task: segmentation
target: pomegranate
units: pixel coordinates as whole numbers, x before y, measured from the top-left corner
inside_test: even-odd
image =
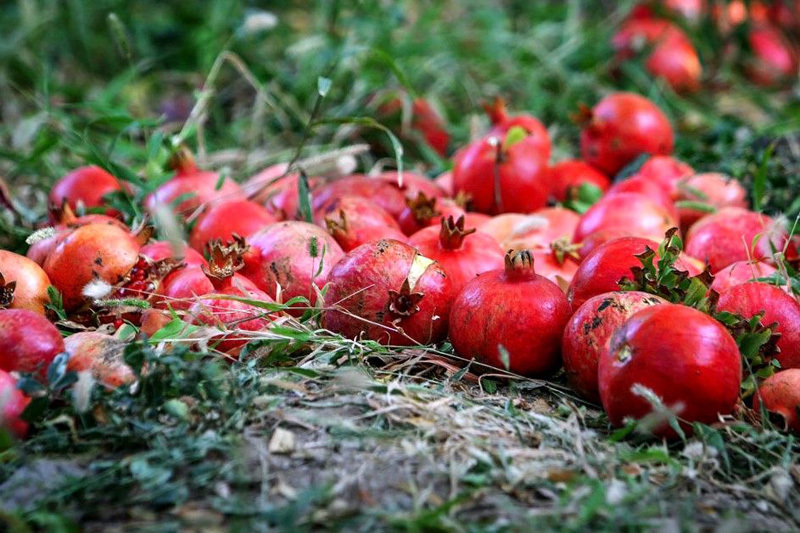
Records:
[[[764,262],[759,261],[755,262],[751,261],[739,261],[730,264],[716,273],[710,288],[720,294],[737,285],[762,278],[770,277],[777,272],[776,268]]]
[[[764,315],[761,321],[766,326],[777,322],[777,332],[781,334],[776,346],[781,350],[777,357],[783,368],[800,368],[800,304],[794,296],[787,293],[777,286],[760,282],[751,282],[733,286],[721,294],[716,309],[721,312],[727,312],[749,318],[763,311]]]
[[[181,268],[168,275],[156,291],[157,295],[155,305],[160,308],[171,308],[177,310],[188,310],[195,301],[196,297],[210,293],[214,291],[214,286],[203,270],[202,266],[188,265],[187,267]]]
[[[612,292],[600,294],[589,299],[574,312],[565,329],[562,342],[562,352],[564,369],[570,386],[583,397],[599,403],[600,399],[598,387],[598,366],[599,360],[611,337],[624,322],[641,309],[667,302],[660,297],[637,291],[628,292]]]
[[[404,234],[409,236],[428,226],[439,226],[442,220],[448,217],[458,218],[465,215],[465,211],[454,201],[449,199],[440,199],[427,197],[424,193],[420,192],[416,198],[406,200],[407,206],[397,219]]]
[[[183,243],[176,244],[166,241],[156,241],[145,245],[139,250],[139,254],[153,262],[157,262],[167,259],[172,259],[187,266],[195,266],[199,267],[207,264],[205,258],[197,251],[187,246]]]
[[[19,255],[9,251],[0,250],[0,308],[25,309],[44,315],[46,306],[50,301],[47,290],[50,285],[50,279],[38,264],[24,256]]]
[[[591,111],[585,110],[583,120],[584,124],[581,134],[581,148],[582,158],[608,175],[614,175],[641,154],[646,153],[653,155],[668,155],[672,152],[674,141],[672,128],[667,118],[656,105],[644,97],[631,93],[613,93],[600,101]]]
[[[17,438],[22,439],[27,435],[28,428],[28,424],[20,418],[30,401],[17,387],[16,379],[12,375],[0,369],[0,427],[8,430],[11,434]]]
[[[777,28],[767,25],[759,25],[749,31],[748,40],[753,56],[746,69],[752,82],[763,86],[769,86],[778,84],[796,77],[798,73],[798,60],[796,51]]]
[[[278,300],[284,302],[296,297],[306,298],[313,305],[316,300],[315,286],[320,288],[324,286],[333,267],[344,255],[341,248],[333,238],[320,227],[303,222],[293,221],[286,221],[269,226],[249,238],[250,249],[243,256],[243,266],[241,274],[253,281],[258,288]]]
[[[117,178],[98,166],[86,166],[75,169],[64,176],[52,187],[49,197],[50,204],[59,206],[66,202],[72,209],[95,208],[104,206],[104,196],[110,193],[123,190],[123,186]],[[112,215],[119,213],[112,210],[107,214]]]
[[[570,314],[570,309],[564,294],[558,286],[535,272],[533,255],[527,250],[507,253],[505,260],[505,269],[484,273],[467,284],[454,301],[450,317],[450,339],[457,354],[466,359],[474,359],[483,364],[524,375],[541,375],[557,368],[560,361],[560,341]]]
[[[317,210],[337,197],[346,196],[359,196],[374,202],[391,214],[394,219],[398,217],[405,207],[405,195],[396,186],[386,180],[371,178],[361,175],[353,175],[348,177],[340,178],[314,190],[313,199],[313,209]]]
[[[550,199],[555,202],[562,203],[576,198],[578,190],[582,184],[587,184],[595,186],[605,192],[610,186],[610,181],[608,177],[590,165],[580,160],[567,160],[556,164],[548,169],[548,179],[550,186]]]
[[[0,310],[0,370],[12,372],[37,373],[41,376],[45,376],[48,367],[56,355],[65,351],[64,344],[61,335],[54,325],[42,316],[31,311],[20,309]]]
[[[234,234],[246,237],[277,221],[276,217],[259,205],[253,202],[245,200],[229,200],[217,202],[210,206],[197,221],[192,230],[189,243],[192,248],[202,252],[207,244],[213,240],[230,241]]]
[[[666,303],[648,307],[635,313],[613,334],[607,349],[599,356],[598,381],[600,398],[612,424],[619,427],[627,417],[646,423],[651,432],[660,437],[674,438],[678,435],[669,425],[663,413],[655,412],[647,394],[652,394],[678,417],[682,431],[692,433],[691,423],[698,422],[709,424],[717,421],[718,416],[732,413],[739,397],[742,368],[738,346],[728,331],[710,316],[691,307]]]
[[[673,200],[677,199],[679,194],[678,188],[678,184],[681,180],[694,174],[694,170],[689,165],[669,156],[653,156],[646,160],[635,176],[643,178],[661,185],[670,195]]]
[[[491,270],[502,268],[503,264],[504,252],[491,236],[476,232],[475,228],[465,229],[465,219],[462,215],[456,222],[451,215],[448,219],[441,218],[440,227],[429,226],[412,235],[409,241],[422,255],[436,261],[444,270],[450,281],[450,285],[454,295],[458,294],[465,285],[479,274]]]
[[[762,406],[768,412],[778,414],[784,421],[784,429],[788,429],[796,433],[800,433],[800,369],[793,368],[778,372],[765,380],[761,385],[753,401],[753,408],[759,415]]]
[[[510,130],[515,127],[519,127],[528,133],[530,148],[539,151],[545,160],[549,159],[551,148],[551,142],[546,127],[535,117],[528,114],[524,114],[513,116],[509,116],[504,99],[497,97],[492,104],[485,104],[484,108],[488,115],[493,125],[491,134],[503,136]]]
[[[678,185],[679,195],[677,200],[703,203],[714,209],[729,207],[747,208],[746,191],[739,182],[723,174],[715,173],[703,173],[691,176],[680,181]],[[687,206],[679,208],[679,216],[682,229],[686,231],[701,218],[709,213],[706,211]]]
[[[438,186],[433,181],[422,175],[406,171],[402,173],[402,177],[397,171],[385,171],[372,178],[386,182],[402,192],[406,199],[415,198],[421,193],[428,197],[442,197],[443,195]]]
[[[706,7],[704,0],[664,0],[666,1],[655,2],[649,1],[645,2],[641,2],[634,6],[630,14],[631,18],[648,18],[655,16],[653,5],[658,4],[669,12],[682,17],[688,21],[694,23],[698,22],[705,11]]]
[[[395,240],[382,240],[376,243],[367,243],[349,252],[333,267],[329,277],[330,286],[325,298],[327,309],[323,318],[324,327],[348,338],[364,337],[384,344],[407,345],[435,343],[445,339],[452,296],[450,283],[444,270],[439,264],[420,254],[410,245]]]
[[[73,334],[66,338],[64,342],[66,351],[71,355],[66,370],[77,372],[89,371],[96,380],[107,388],[114,388],[135,382],[136,378],[131,368],[125,364],[123,357],[126,343],[108,335],[94,331],[87,331]]]
[[[580,216],[571,210],[558,207],[541,209],[530,215],[512,214],[497,215],[483,224],[478,226],[479,231],[489,234],[506,250],[510,248],[521,249],[549,248],[552,243],[559,241],[570,240],[580,220]]]
[[[772,246],[777,250],[782,250],[787,238],[786,230],[768,217],[742,208],[728,207],[706,216],[693,225],[687,234],[685,250],[687,254],[709,263],[712,272],[716,272],[734,262],[755,259],[764,259],[772,257]],[[762,236],[754,246],[751,245],[758,234]]]
[[[678,221],[678,210],[675,205],[668,192],[658,184],[643,177],[635,175],[627,179],[618,182],[611,187],[607,192],[607,196],[622,193],[636,193],[644,195],[656,203],[665,211],[670,214],[673,220]]]
[[[390,214],[374,202],[358,196],[341,196],[331,200],[315,212],[315,222],[320,226],[325,227],[344,252],[349,251],[364,243],[380,240],[384,238],[394,238],[405,241],[406,237],[401,231],[399,224]]]
[[[623,192],[609,195],[593,206],[582,216],[573,236],[573,242],[581,242],[587,237],[602,230],[621,230],[642,236],[663,236],[671,227],[677,227],[677,221],[670,213],[649,197],[639,193]]]

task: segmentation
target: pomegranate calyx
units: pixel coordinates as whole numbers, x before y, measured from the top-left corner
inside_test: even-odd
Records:
[[[9,308],[13,302],[15,289],[16,289],[16,281],[6,282],[4,277],[2,273],[0,273],[0,309],[5,309]]]
[[[400,291],[389,289],[388,312],[399,317],[407,317],[411,316],[419,311],[419,303],[425,295],[420,292],[412,292],[410,281],[407,277],[404,281]]]
[[[154,234],[155,230],[153,226],[144,223],[141,227],[135,230],[133,235],[136,242],[140,247],[145,245],[150,239]]]
[[[244,238],[236,234],[233,234],[233,240],[225,243],[220,239],[213,240],[205,247],[209,256],[209,262],[208,267],[203,266],[203,271],[217,288],[226,280],[232,277],[236,272],[244,267],[244,262],[243,257],[249,248]]]
[[[472,195],[462,190],[457,193],[453,199],[453,202],[458,206],[467,211],[471,210],[473,200]]]
[[[60,225],[69,226],[74,225],[77,220],[77,217],[65,197],[60,204],[61,205],[51,204],[48,209],[51,219]]]
[[[167,167],[171,170],[173,170],[178,174],[192,174],[197,172],[197,167],[192,152],[185,145],[181,145],[174,152],[167,163]]]
[[[591,108],[584,104],[580,103],[576,112],[571,117],[573,122],[578,126],[585,126],[592,122],[594,118],[594,114]]]
[[[476,232],[476,228],[464,229],[465,225],[465,218],[462,214],[456,222],[452,216],[441,219],[441,227],[439,241],[441,248],[449,250],[455,250],[461,248],[464,240],[467,236]]]
[[[494,100],[493,102],[485,102],[481,104],[484,110],[487,114],[490,120],[493,125],[498,125],[504,122],[508,119],[508,114],[505,102],[503,98],[498,96]]]
[[[329,233],[334,236],[347,234],[349,226],[344,210],[340,209],[338,212],[338,219],[330,217],[325,217],[325,224]]]
[[[518,250],[510,249],[505,256],[505,274],[511,276],[529,276],[535,274],[534,265],[534,257],[532,252],[527,249]]]
[[[441,215],[441,212],[436,209],[437,198],[433,197],[428,197],[421,190],[415,198],[406,198],[406,204],[410,209],[413,217],[415,221],[422,225],[426,225],[435,217]]]
[[[569,237],[562,237],[549,244],[554,257],[559,265],[563,265],[567,258],[573,259],[579,262],[580,260],[579,250],[583,245],[583,243],[579,243],[573,244]]]

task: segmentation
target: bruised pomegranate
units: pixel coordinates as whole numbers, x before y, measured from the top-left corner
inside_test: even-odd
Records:
[[[604,192],[610,187],[610,181],[608,177],[590,165],[580,160],[567,160],[556,164],[548,169],[548,179],[550,187],[550,199],[555,202],[562,203],[575,198],[581,185],[586,184],[595,186]]]
[[[612,292],[600,294],[589,299],[574,312],[565,329],[562,342],[562,353],[564,369],[570,386],[583,397],[596,402],[600,401],[598,386],[598,366],[599,360],[610,338],[625,321],[641,309],[667,302],[660,297],[637,291],[628,292]]]
[[[465,219],[462,215],[456,222],[451,215],[448,219],[441,218],[440,227],[429,226],[411,236],[408,243],[413,246],[424,256],[434,260],[443,268],[449,280],[454,295],[458,294],[465,285],[479,274],[491,270],[502,268],[503,264],[504,252],[491,236],[478,232],[473,228],[465,229]]]
[[[599,395],[612,425],[621,426],[627,417],[639,420],[644,427],[659,437],[673,438],[677,436],[662,413],[654,412],[651,395],[659,399],[664,406],[675,413],[684,432],[691,433],[693,421],[710,424],[718,420],[718,416],[732,413],[739,397],[742,369],[740,353],[735,340],[723,326],[707,314],[687,306],[666,303],[648,307],[635,313],[613,334],[607,349],[600,356],[598,372]]]
[[[139,250],[139,254],[153,262],[162,261],[166,259],[172,259],[187,266],[202,266],[207,264],[205,258],[197,251],[187,246],[183,243],[179,243],[175,244],[167,241],[156,241],[145,245]]]
[[[124,361],[123,355],[126,343],[109,335],[93,331],[87,331],[73,334],[66,338],[64,342],[66,351],[71,355],[66,370],[77,372],[89,371],[96,380],[106,387],[113,388],[132,383],[137,379],[132,370]]]
[[[540,152],[546,160],[549,159],[551,148],[551,142],[546,127],[535,117],[528,114],[521,114],[513,116],[509,116],[504,99],[497,97],[492,104],[484,104],[484,109],[487,113],[492,123],[492,134],[503,136],[510,130],[515,127],[522,128],[528,135],[531,148]]]
[[[759,415],[762,406],[768,412],[777,414],[783,419],[785,424],[784,429],[788,429],[796,433],[800,433],[800,369],[794,368],[781,371],[767,378],[761,385],[753,401],[753,408]]]
[[[675,205],[668,192],[658,184],[643,177],[635,175],[627,179],[618,182],[611,187],[607,192],[607,196],[623,193],[635,193],[644,195],[656,203],[665,211],[670,214],[673,220],[678,221],[678,210]]]
[[[755,280],[772,276],[778,269],[764,262],[759,261],[755,262],[751,261],[740,261],[735,262],[720,270],[715,275],[710,288],[720,294],[735,286]]]
[[[367,242],[377,241],[386,238],[393,238],[398,240],[405,241],[405,236],[401,231],[399,224],[391,215],[376,203],[359,196],[342,196],[333,199],[316,211],[314,217],[317,225],[325,227],[342,249],[347,252]]]
[[[680,181],[694,174],[692,167],[670,156],[653,156],[646,160],[635,176],[643,178],[658,184],[668,192],[673,200],[677,199],[679,195],[678,186]]]
[[[639,193],[623,192],[606,196],[588,210],[581,218],[573,237],[573,242],[582,242],[586,237],[603,230],[622,230],[641,236],[663,236],[671,227],[677,227],[677,221],[670,213],[649,197]]]
[[[0,250],[0,308],[19,309],[25,309],[36,312],[41,315],[45,315],[45,305],[50,302],[47,290],[50,285],[50,279],[38,264],[24,256],[19,255],[9,251]]]
[[[454,301],[450,317],[450,340],[457,354],[467,360],[474,359],[483,364],[524,375],[540,375],[556,369],[560,360],[560,343],[562,334],[570,315],[570,309],[563,292],[558,286],[535,272],[533,255],[529,251],[508,252],[505,259],[505,269],[484,273],[468,283]]]
[[[716,272],[734,262],[772,258],[772,248],[782,250],[787,238],[786,230],[768,217],[742,208],[728,207],[706,216],[693,225],[687,234],[685,250],[687,254],[709,263],[712,272]],[[757,235],[762,235],[754,245],[752,244]]]
[[[406,200],[407,206],[399,216],[398,221],[404,234],[410,236],[424,228],[430,226],[439,226],[441,221],[449,217],[457,219],[461,216],[465,215],[465,211],[454,201],[449,199],[440,199],[428,197],[421,191],[416,198]]]
[[[373,201],[389,213],[396,219],[405,207],[405,198],[404,193],[391,183],[385,180],[372,178],[361,175],[354,175],[335,180],[314,190],[313,197],[313,207],[316,211],[334,199],[343,196],[358,196]]]
[[[674,140],[672,128],[666,116],[653,102],[635,93],[612,93],[602,99],[591,111],[586,110],[583,120],[584,124],[581,134],[581,153],[584,160],[610,176],[614,175],[640,155],[644,153],[655,155],[668,155],[673,151]]]
[[[52,187],[49,196],[49,200],[52,205],[59,206],[66,203],[74,210],[81,208],[95,208],[104,206],[104,196],[110,193],[123,190],[123,186],[117,178],[98,166],[86,166],[75,169],[64,176]],[[116,214],[113,210],[109,214]]]
[[[286,221],[269,226],[249,237],[249,250],[244,254],[241,274],[253,281],[258,288],[278,300],[284,302],[296,297],[306,298],[313,305],[316,300],[316,292],[314,287],[322,288],[328,280],[331,270],[344,254],[341,248],[333,238],[320,227],[303,222],[293,221]]]
[[[11,434],[17,438],[22,439],[27,435],[28,428],[28,424],[20,417],[31,400],[21,392],[17,387],[17,381],[12,375],[5,371],[0,370],[0,429],[7,429]]]
[[[798,73],[798,60],[796,51],[777,28],[766,24],[754,27],[749,31],[748,40],[753,56],[746,68],[750,78],[754,83],[764,86],[776,85],[796,77]]]
[[[479,231],[489,234],[506,250],[511,248],[524,249],[550,248],[551,244],[557,241],[570,241],[580,220],[580,216],[572,210],[558,207],[541,209],[530,215],[512,214],[497,215],[478,227]]]
[[[691,176],[680,181],[678,185],[678,200],[702,203],[713,209],[719,209],[727,207],[747,208],[746,191],[739,182],[723,174],[715,173],[703,173]],[[708,211],[688,206],[678,208],[679,217],[682,229],[686,231],[701,218],[707,215]]]
[[[44,376],[48,367],[56,355],[65,351],[61,335],[54,325],[42,316],[31,311],[20,309],[0,310],[0,370],[11,372],[34,373]]]
[[[230,241],[234,234],[246,237],[277,221],[276,217],[259,205],[253,202],[245,200],[230,200],[217,202],[209,206],[208,210],[198,219],[192,230],[189,242],[190,246],[197,251],[203,251],[206,245],[213,240]]]
[[[324,327],[348,338],[364,337],[384,344],[399,345],[430,344],[443,340],[447,332],[448,317],[452,298],[450,283],[444,270],[439,264],[420,254],[410,245],[395,240],[382,240],[376,243],[367,243],[349,252],[333,267],[329,277],[330,286],[325,298],[327,309],[323,317]]]
[[[781,334],[777,343],[780,353],[776,356],[783,368],[800,368],[800,304],[794,296],[789,294],[777,286],[761,282],[750,282],[731,287],[720,296],[716,309],[721,312],[727,312],[749,318],[763,311],[765,313],[761,321],[765,326],[777,322],[777,332]]]

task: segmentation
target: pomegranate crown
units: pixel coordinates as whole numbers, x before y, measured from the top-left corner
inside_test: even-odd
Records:
[[[416,198],[406,198],[406,204],[411,211],[412,215],[416,221],[422,224],[426,223],[435,217],[441,214],[436,208],[437,199],[434,197],[428,197],[421,191],[418,193]]]
[[[220,239],[213,240],[206,245],[206,251],[209,257],[209,263],[208,267],[203,266],[203,272],[213,281],[223,281],[233,276],[236,272],[244,267],[243,255],[247,252],[250,246],[245,243],[245,239],[236,234],[232,234],[233,240],[225,243]]]
[[[51,220],[58,224],[67,226],[72,225],[76,222],[77,218],[73,210],[69,204],[66,198],[64,198],[60,205],[55,204],[51,204],[48,209]]]
[[[442,248],[453,250],[461,248],[464,240],[467,236],[476,232],[476,228],[465,229],[465,218],[462,214],[456,222],[453,216],[442,218],[441,223],[440,237],[439,241]]]
[[[505,256],[505,271],[507,274],[518,275],[526,275],[535,274],[534,265],[534,257],[532,251],[527,249],[518,250],[510,249]]]
[[[497,125],[507,120],[508,114],[505,102],[503,98],[498,96],[491,102],[484,102],[482,106],[493,125]]]
[[[175,171],[179,174],[190,174],[196,172],[197,169],[193,154],[185,145],[180,145],[171,156],[167,163],[168,168]]]
[[[4,276],[0,271],[0,309],[6,309],[10,307],[13,302],[15,289],[16,289],[16,281],[12,281],[6,282]]]

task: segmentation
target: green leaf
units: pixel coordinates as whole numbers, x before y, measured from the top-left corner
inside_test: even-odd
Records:
[[[770,161],[776,145],[774,142],[769,145],[762,155],[761,161],[753,179],[752,195],[753,201],[753,209],[756,211],[760,211],[761,209],[767,182],[767,174]]]
[[[320,97],[326,97],[332,85],[332,80],[328,78],[324,77],[318,77],[317,84],[317,91]]]
[[[505,370],[510,371],[510,355],[507,349],[501,344],[498,347],[499,356]]]
[[[692,201],[687,200],[675,202],[675,206],[679,208],[690,209],[701,211],[705,213],[716,213],[716,208],[712,205],[698,201]]]
[[[311,196],[308,177],[305,172],[301,170],[298,182],[299,208],[298,207],[302,220],[303,220],[309,223],[313,223],[313,218]]]
[[[523,140],[527,137],[528,133],[525,129],[519,126],[514,126],[507,132],[503,141],[502,148],[504,152],[508,150],[515,145]]]

